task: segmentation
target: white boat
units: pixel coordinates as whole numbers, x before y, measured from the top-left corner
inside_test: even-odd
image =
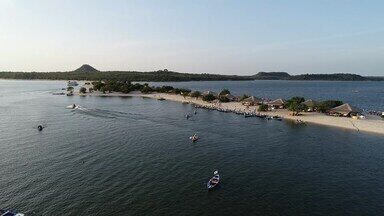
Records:
[[[78,105],[74,104],[70,105],[69,105],[65,108],[70,109],[75,109],[79,107]]]
[[[212,189],[218,185],[220,181],[220,177],[218,171],[217,170],[213,173],[214,175],[209,181],[208,180],[207,187],[209,190]]]
[[[192,142],[196,142],[199,138],[196,133],[195,135],[194,133],[194,135],[190,137],[190,139]]]
[[[15,213],[15,212],[10,210],[6,210],[0,209],[0,216],[24,216],[24,214],[22,213]]]
[[[79,86],[78,85],[77,81],[68,81],[67,84],[68,87],[73,86],[71,87],[75,86]]]

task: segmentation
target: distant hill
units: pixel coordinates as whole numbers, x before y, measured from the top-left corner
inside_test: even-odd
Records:
[[[94,72],[99,72],[98,70],[91,66],[87,64],[82,65],[80,68],[79,68],[73,71],[76,72],[83,72],[87,73]]]
[[[286,72],[260,72],[255,75],[251,76],[255,79],[262,80],[277,80],[289,78],[290,76],[291,75]]]
[[[320,80],[339,81],[365,81],[370,80],[369,78],[354,74],[338,73],[334,74],[308,74],[291,76],[287,79],[292,80]]]

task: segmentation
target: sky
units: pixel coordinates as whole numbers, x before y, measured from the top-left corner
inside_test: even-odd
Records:
[[[285,71],[291,74],[316,73],[355,73],[363,75],[384,76],[384,1],[380,0],[304,0],[300,1],[288,0],[259,1],[194,0],[112,0],[0,0],[0,71],[71,71],[85,64],[89,64],[100,70],[123,70],[150,71],[164,69],[181,72],[249,75],[262,71]]]

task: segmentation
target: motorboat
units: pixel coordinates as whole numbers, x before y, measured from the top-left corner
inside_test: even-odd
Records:
[[[0,209],[0,216],[24,216],[24,214],[22,213],[17,213],[11,210],[6,210]]]
[[[65,108],[70,109],[75,109],[79,107],[78,105],[74,104],[70,105],[69,105]]]
[[[220,177],[218,172],[217,170],[213,172],[214,176],[208,181],[207,186],[208,190],[215,188],[219,183],[220,181]]]
[[[38,131],[42,131],[44,127],[42,125],[38,125],[37,128]]]
[[[158,100],[162,101],[167,99],[160,97],[162,98],[158,98]]]
[[[194,135],[190,137],[190,139],[192,142],[196,142],[199,138],[196,133],[195,135],[194,133]]]
[[[67,86],[69,87],[78,86],[79,84],[75,81],[73,80],[72,82],[71,80],[67,82]]]

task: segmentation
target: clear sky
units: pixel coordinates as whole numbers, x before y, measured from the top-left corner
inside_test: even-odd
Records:
[[[292,74],[349,72],[364,75],[384,75],[384,1],[340,0],[304,0],[300,1],[286,0],[261,1],[189,0],[142,0],[132,1],[112,0],[0,0],[0,71],[70,71],[86,63],[100,70],[131,70],[146,71],[166,69],[183,72],[234,74],[248,75],[263,71],[286,71]]]

